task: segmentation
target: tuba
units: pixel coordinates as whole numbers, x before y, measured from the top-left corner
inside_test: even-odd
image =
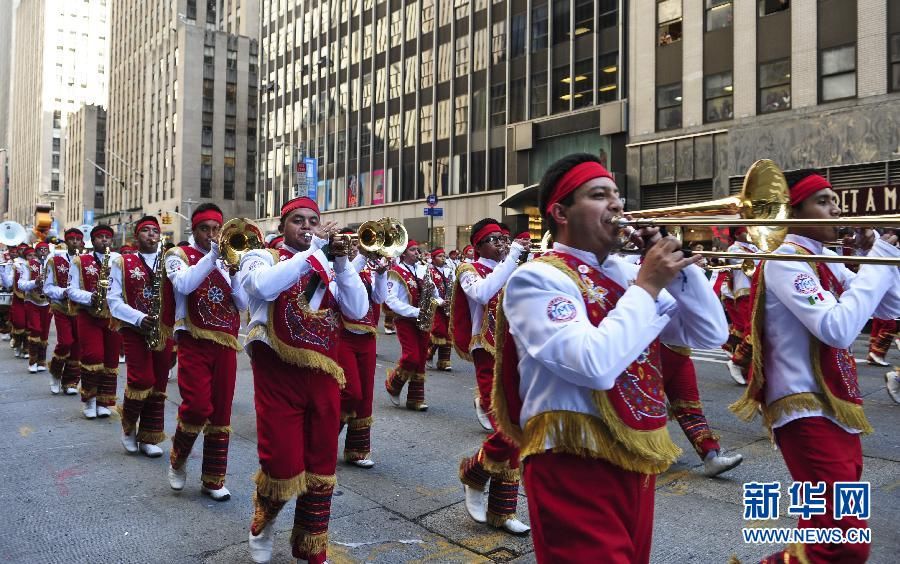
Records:
[[[246,218],[234,218],[225,223],[220,233],[218,243],[221,257],[226,266],[230,268],[239,268],[241,260],[246,253],[252,250],[264,248],[264,238],[262,232],[254,222]]]

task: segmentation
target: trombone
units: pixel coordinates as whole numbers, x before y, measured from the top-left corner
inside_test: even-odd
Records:
[[[708,258],[739,259],[744,263],[734,266],[751,275],[755,267],[754,261],[765,260],[887,265],[900,266],[900,258],[866,257],[831,255],[790,255],[773,253],[783,242],[789,226],[801,226],[894,227],[900,225],[900,215],[889,215],[827,219],[790,219],[789,188],[782,172],[772,160],[762,159],[753,163],[744,178],[740,195],[700,203],[628,212],[633,219],[618,217],[610,221],[620,229],[650,227],[671,227],[670,232],[680,239],[680,226],[745,226],[752,241],[762,252],[758,253],[735,253],[711,251],[685,251],[686,255],[693,254]],[[739,218],[710,217],[736,214]]]

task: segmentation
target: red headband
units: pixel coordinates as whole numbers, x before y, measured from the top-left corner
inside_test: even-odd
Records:
[[[493,223],[484,226],[477,232],[472,236],[471,240],[473,245],[475,246],[479,245],[481,241],[489,235],[493,233],[502,233],[502,229],[497,223]]]
[[[43,248],[49,248],[49,244],[45,242],[39,242],[39,243],[35,245],[35,250],[37,250]]]
[[[22,249],[23,253],[27,255],[27,254],[36,252],[35,251],[35,250],[29,246],[26,246],[26,247]]]
[[[145,226],[151,225],[159,228],[159,222],[154,218],[152,219],[146,219],[137,223],[134,232],[136,236]]]
[[[109,235],[110,237],[114,237],[114,233],[112,229],[108,227],[95,227],[91,232],[91,237],[105,233]]]
[[[575,166],[566,173],[555,185],[545,207],[545,211],[549,212],[550,207],[554,204],[559,202],[583,184],[591,180],[598,178],[606,178],[614,180],[611,174],[599,163],[592,161],[588,161]]]
[[[80,240],[83,240],[83,234],[80,230],[76,229],[69,229],[71,230],[67,230],[64,234],[64,238],[74,237]]]
[[[467,253],[470,250],[474,250],[474,247],[471,245],[466,245],[463,250],[463,254]]]
[[[284,217],[292,211],[301,208],[305,208],[313,210],[317,215],[321,215],[319,209],[315,201],[307,197],[299,197],[286,202],[281,209],[281,216]]]
[[[273,238],[268,245],[269,248],[277,248],[278,245],[283,242],[284,238],[283,236],[278,236],[274,238]]]
[[[445,254],[445,252],[443,248],[437,248],[430,253],[433,258],[441,254]]]
[[[213,209],[208,209],[192,215],[192,229],[196,228],[199,223],[210,220],[216,221],[221,226],[223,223],[223,217],[221,213]]]
[[[417,241],[410,239],[406,247],[406,250],[409,250],[410,248],[415,246],[419,246],[419,244]]]
[[[527,232],[522,232],[517,235],[516,235],[515,239],[523,239],[528,238],[530,240],[531,236],[530,232],[526,231]]]
[[[816,174],[812,174],[803,178],[790,188],[790,206],[796,206],[813,194],[825,188],[831,188],[829,181],[820,175]]]

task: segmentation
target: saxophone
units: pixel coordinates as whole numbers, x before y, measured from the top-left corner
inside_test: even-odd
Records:
[[[430,275],[429,266],[423,261],[421,262],[426,265],[426,270],[422,285],[420,289],[420,296],[418,304],[419,312],[416,322],[417,328],[421,331],[425,332],[430,331],[433,323],[433,319],[437,305],[435,298],[436,289],[433,281]]]
[[[156,322],[145,336],[145,340],[148,346],[152,350],[158,350],[162,340],[161,331],[162,301],[162,297],[161,293],[162,289],[163,276],[165,276],[162,252],[162,241],[159,244],[152,282],[150,304],[148,315]]]
[[[108,246],[105,251],[98,278],[97,287],[94,294],[97,296],[96,305],[93,306],[90,313],[96,317],[101,317],[104,311],[108,290],[111,284],[109,277],[110,273],[110,251]]]

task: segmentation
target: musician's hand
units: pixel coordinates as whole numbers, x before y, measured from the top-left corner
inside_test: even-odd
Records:
[[[100,299],[99,295],[95,293],[96,294],[92,294],[90,302],[91,307],[95,308],[99,307],[100,303]]]
[[[157,325],[157,320],[154,316],[146,315],[141,321],[139,328],[143,333],[148,333]]]
[[[636,285],[644,289],[655,299],[661,290],[667,286],[679,273],[684,268],[699,261],[703,258],[698,255],[685,258],[681,250],[681,243],[673,237],[666,237],[655,244],[647,251],[636,280]]]
[[[329,245],[330,253],[336,257],[347,256],[349,252],[349,245],[347,244],[347,240],[343,237],[336,237],[331,239]]]
[[[384,258],[380,258],[375,261],[371,262],[371,269],[379,275],[384,273],[388,270],[390,266],[390,262]]]
[[[216,258],[220,256],[220,249],[218,243],[215,241],[211,241],[210,244],[210,253]]]
[[[870,250],[874,244],[876,232],[872,229],[860,229],[855,232],[854,243],[855,248],[865,251]]]
[[[330,240],[331,234],[337,230],[338,225],[336,221],[326,221],[321,223],[315,227],[311,230],[314,235],[319,238],[325,240]]]
[[[658,227],[643,227],[632,232],[629,240],[639,248],[645,250],[649,249],[662,239],[662,236]]]
[[[881,237],[882,240],[893,246],[896,246],[900,240],[896,230],[892,230],[883,234]]]

